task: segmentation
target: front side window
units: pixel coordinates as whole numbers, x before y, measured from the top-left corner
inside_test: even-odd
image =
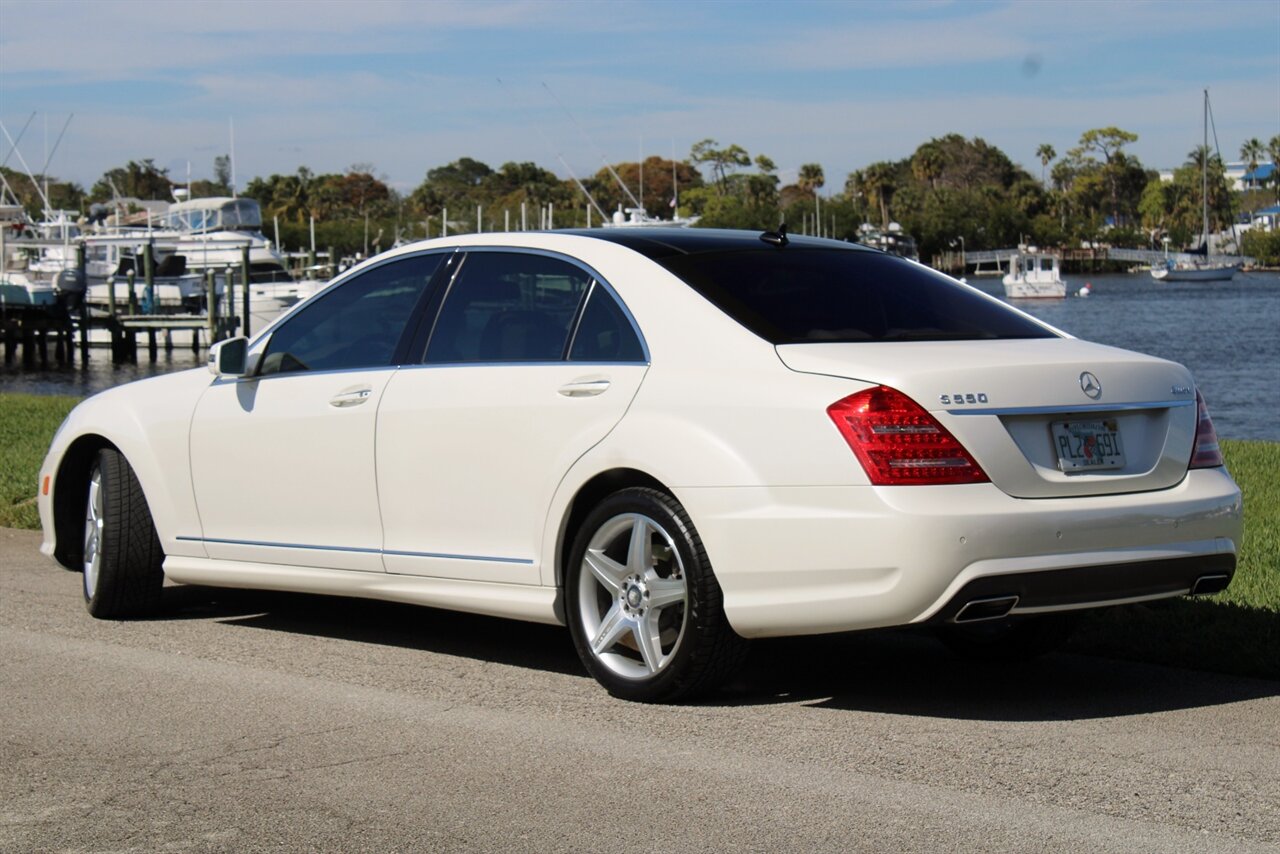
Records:
[[[411,314],[446,254],[436,253],[397,260],[361,273],[299,308],[273,332],[262,360],[259,375],[304,371],[331,371],[387,366],[391,364]]]
[[[534,254],[507,252],[470,252],[444,300],[424,357],[427,363],[492,363],[561,361],[581,301],[592,281],[590,274],[566,261]]]

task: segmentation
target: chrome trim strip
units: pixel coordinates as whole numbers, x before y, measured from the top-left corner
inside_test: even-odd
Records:
[[[383,555],[507,563],[523,565],[534,565],[534,560],[503,557],[463,555],[440,553],[423,553],[408,551],[386,550],[356,547],[345,547],[257,541],[247,541],[218,538],[207,538],[188,536],[176,536],[177,541],[261,547],[296,549]]]
[[[1118,404],[1098,404],[1026,407],[944,409],[950,415],[1035,415],[1065,413],[1135,411],[1176,408],[1195,405],[1195,400],[1173,400],[1142,403]]]
[[[1188,588],[1164,593],[1152,594],[1139,596],[1074,603],[1064,605],[1025,607],[1015,607],[1008,613],[1023,615],[1050,613],[1129,604],[1137,604],[1188,595],[1192,589]]]
[[[501,557],[477,556],[437,553],[423,553],[407,551],[387,550],[382,554],[393,556],[416,557],[473,561],[494,562],[524,565],[533,565],[534,561],[530,559],[522,559]]]

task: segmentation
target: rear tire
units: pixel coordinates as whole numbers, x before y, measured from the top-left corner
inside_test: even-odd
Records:
[[[99,451],[91,470],[86,502],[83,557],[84,596],[88,612],[96,618],[115,619],[148,616],[159,610],[163,584],[163,553],[147,502],[133,469],[117,450],[105,448]]]
[[[994,662],[1011,662],[1027,660],[1055,651],[1069,639],[1080,619],[1080,612],[1064,612],[961,624],[949,625],[938,630],[938,637],[955,654],[975,660]]]
[[[588,514],[576,535],[566,574],[567,619],[575,647],[588,672],[615,697],[642,702],[670,702],[714,689],[735,671],[745,656],[748,643],[733,632],[723,611],[723,597],[702,543],[688,515],[672,496],[651,488],[629,488],[610,495]]]

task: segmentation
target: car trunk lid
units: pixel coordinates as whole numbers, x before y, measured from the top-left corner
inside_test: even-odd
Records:
[[[1196,429],[1195,387],[1190,374],[1181,364],[1067,337],[1026,340],[791,344],[776,347],[782,362],[792,370],[886,385],[903,392],[925,408],[964,445],[998,488],[1015,497],[1038,498],[1108,494],[1169,488],[1182,480],[1187,470]]]

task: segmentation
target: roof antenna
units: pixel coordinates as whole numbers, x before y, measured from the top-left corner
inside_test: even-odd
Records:
[[[785,222],[781,223],[776,231],[766,231],[759,235],[759,239],[778,248],[782,248],[789,244],[789,239],[787,236],[787,227]]]

